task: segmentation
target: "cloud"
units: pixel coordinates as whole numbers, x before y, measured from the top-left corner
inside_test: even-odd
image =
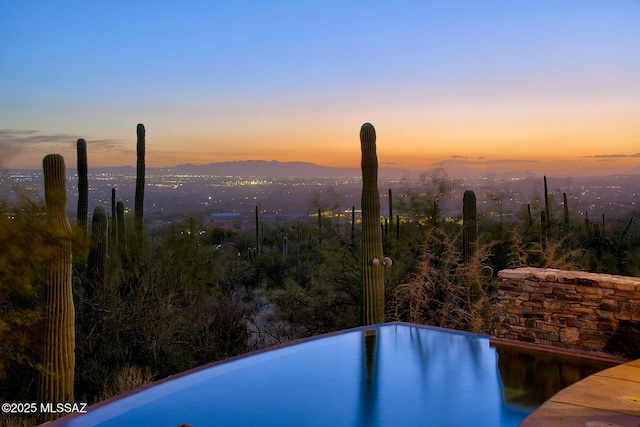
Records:
[[[640,153],[637,153],[633,154],[604,154],[588,156],[581,156],[584,158],[607,159],[628,158],[636,158],[640,157]]]
[[[121,150],[130,152],[134,152],[136,150],[128,146],[133,145],[130,141],[128,145],[122,140],[110,139],[103,139],[101,140],[87,140],[86,142],[88,147],[98,148],[101,150],[111,151],[112,150]],[[126,146],[129,148],[124,148]]]
[[[390,166],[400,166],[404,164],[404,162],[398,161],[386,161],[382,162],[382,164]]]
[[[467,159],[467,156],[459,155],[453,155],[452,154],[451,159]]]
[[[47,145],[53,145],[62,144],[67,145],[72,143],[74,144],[79,137],[77,137],[65,134],[40,134],[40,132],[35,130],[26,130],[0,129],[0,145],[3,147],[12,147],[16,148],[23,147]]]
[[[498,159],[496,160],[483,160],[484,163],[498,164],[507,163],[539,163],[539,161],[537,160],[525,159]]]
[[[468,165],[489,165],[493,166],[498,165],[507,165],[516,163],[519,164],[525,164],[539,163],[539,160],[515,159],[501,159],[487,160],[483,158],[476,160],[469,160],[465,158],[460,158],[460,156],[456,156],[456,157],[450,160],[446,160],[441,163],[447,164]]]
[[[51,152],[75,150],[77,140],[83,136],[60,133],[42,133],[36,130],[0,129],[0,164],[9,159],[25,151],[41,151],[45,150]],[[87,145],[93,148],[93,151],[106,151],[121,150],[125,147],[125,143],[121,140],[111,139],[93,140],[87,139]]]

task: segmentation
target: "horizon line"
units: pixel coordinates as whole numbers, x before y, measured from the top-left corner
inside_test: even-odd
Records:
[[[540,177],[545,176],[557,178],[587,177],[628,175],[640,175],[640,165],[624,170],[593,169],[588,167],[572,170],[551,170],[544,172],[535,170],[511,168],[496,166],[496,163],[521,162],[540,163],[536,161],[516,160],[492,160],[484,161],[457,159],[448,159],[444,161],[433,162],[428,168],[413,168],[393,166],[379,166],[379,170],[393,170],[404,171],[416,176],[424,175],[424,173],[440,169],[447,171],[461,167],[467,169],[462,174],[465,178],[474,177],[482,177],[488,174],[497,174],[503,176],[507,175],[514,176],[514,172],[518,172],[519,177]],[[325,169],[359,171],[361,166],[329,166],[303,161],[283,161],[275,160],[233,160],[207,163],[199,165],[191,163],[183,163],[171,166],[147,166],[145,170],[165,170],[169,173],[171,169],[182,167],[193,167],[198,168],[223,164],[259,163],[266,164],[303,164]],[[42,167],[6,167],[0,166],[0,171],[35,171],[42,172]],[[136,169],[136,165],[120,165],[118,166],[100,166],[90,167],[90,170],[119,169],[127,168],[132,170]],[[245,173],[223,176],[231,176],[277,177],[279,175],[253,174]],[[482,164],[490,166],[486,168],[476,167],[466,167],[459,163]],[[73,165],[65,168],[69,171],[77,171],[77,167]],[[289,175],[295,177],[305,178],[305,175]],[[458,173],[450,174],[450,178],[455,178]],[[203,174],[214,176],[216,174]],[[388,175],[385,179],[389,179]]]

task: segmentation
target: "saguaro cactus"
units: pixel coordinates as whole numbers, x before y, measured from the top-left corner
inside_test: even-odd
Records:
[[[117,229],[116,202],[117,204],[116,197],[116,189],[112,187],[111,192],[111,225],[110,229],[111,239],[111,245],[117,243]]]
[[[145,174],[145,128],[143,124],[137,124],[137,155],[136,178],[135,203],[134,208],[134,215],[135,231],[137,235],[139,247],[142,243],[143,233],[143,214],[144,196]]]
[[[43,163],[46,209],[49,224],[56,239],[56,254],[46,268],[46,291],[45,328],[43,340],[43,361],[39,379],[39,401],[45,403],[72,402],[74,397],[75,339],[75,313],[72,295],[72,245],[71,240],[72,230],[66,211],[66,183],[64,158],[58,154],[51,154],[44,157]]]
[[[102,205],[97,205],[94,209],[92,218],[91,231],[91,245],[88,257],[87,274],[88,293],[91,295],[96,291],[103,290],[106,282],[106,270],[108,239],[108,226],[109,220],[106,208]]]
[[[351,217],[351,246],[353,246],[355,241],[355,206],[352,206]]]
[[[118,201],[116,205],[117,227],[117,234],[118,246],[121,256],[124,256],[126,252],[126,241],[124,211],[125,210],[124,205],[122,201]]]
[[[569,210],[568,205],[568,201],[566,192],[563,192],[563,228],[565,232],[569,230],[570,226]]]
[[[463,262],[466,264],[470,262],[476,254],[478,243],[478,226],[477,213],[476,194],[471,190],[464,191],[463,200],[463,231],[462,235],[463,245]]]
[[[317,212],[318,212],[317,216],[318,216],[318,240],[320,247],[322,244],[322,215],[323,215],[321,207],[320,209],[319,207]]]
[[[393,225],[393,218],[394,220],[393,213],[393,203],[392,190],[390,187],[388,190],[388,197],[389,217],[389,229],[392,229]]]
[[[81,229],[83,238],[86,237],[87,229],[88,205],[88,185],[87,168],[88,170],[87,161],[87,148],[85,139],[77,139],[77,164],[78,186],[77,220],[77,226]]]
[[[376,151],[376,133],[374,127],[369,123],[364,123],[360,129],[361,151],[362,155],[361,162],[363,187],[361,199],[362,219],[362,269],[363,291],[363,320],[365,325],[384,323],[384,273],[382,245],[382,237],[380,223],[380,199],[377,182],[378,176],[378,163]]]
[[[259,228],[259,214],[258,205],[256,205],[255,208],[255,237],[256,245],[255,247],[258,254],[259,254],[260,249]]]
[[[282,253],[282,261],[283,263],[286,262],[286,258],[288,254],[288,239],[285,231],[283,234]]]
[[[544,228],[545,232],[546,230],[551,224],[551,220],[550,205],[548,193],[547,178],[548,177],[544,176],[544,191],[545,213],[545,221]]]
[[[541,231],[540,235],[542,248],[546,250],[547,245],[548,233],[548,218],[545,211],[541,211],[540,213]]]

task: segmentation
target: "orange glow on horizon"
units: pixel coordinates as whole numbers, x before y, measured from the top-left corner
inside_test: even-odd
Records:
[[[640,125],[632,114],[608,115],[598,120],[578,120],[578,112],[561,120],[542,116],[526,119],[513,116],[501,122],[492,115],[489,120],[483,115],[463,121],[443,117],[422,123],[414,115],[404,119],[396,114],[370,119],[376,128],[379,166],[413,170],[425,170],[442,161],[464,161],[475,167],[491,168],[493,161],[518,160],[528,169],[539,170],[561,164],[568,169],[616,165],[621,168],[634,167]],[[146,122],[147,167],[168,167],[188,163],[198,165],[228,161],[257,160],[289,162],[299,161],[334,167],[360,167],[359,129],[364,120],[349,115],[329,125],[319,118],[311,120],[276,120],[272,123],[263,119],[249,122],[243,128],[236,123],[230,127],[170,128],[164,123]],[[135,166],[135,125],[126,134],[105,142],[87,137],[89,167]],[[0,165],[16,168],[39,168],[42,157],[49,152],[57,152],[66,157],[68,168],[75,168],[75,140],[70,137],[63,142],[38,149],[26,145],[10,158],[0,158]]]

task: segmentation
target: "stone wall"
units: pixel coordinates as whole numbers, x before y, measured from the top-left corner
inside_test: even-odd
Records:
[[[497,337],[574,349],[614,353],[635,358],[640,345],[640,278],[549,269],[522,268],[499,271],[499,300],[496,305],[499,318],[499,325],[496,332]]]

